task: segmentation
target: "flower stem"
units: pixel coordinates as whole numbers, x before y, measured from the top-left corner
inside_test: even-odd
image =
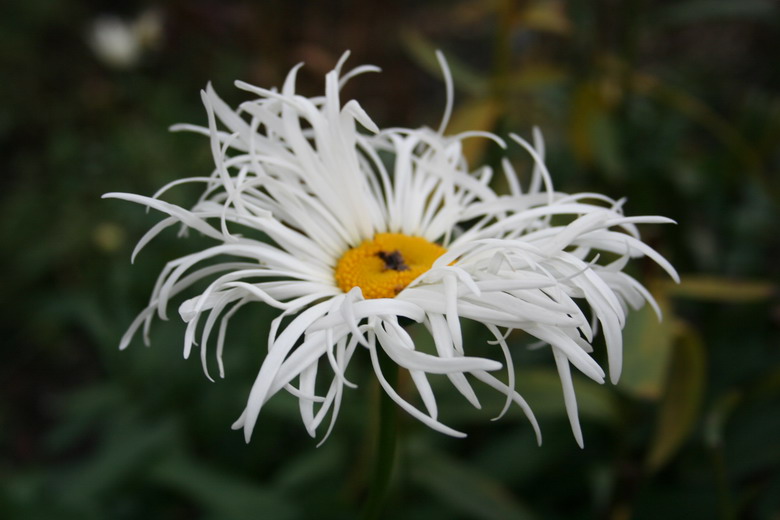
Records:
[[[379,387],[379,414],[377,428],[377,438],[375,462],[371,486],[362,517],[367,520],[381,518],[382,507],[387,496],[394,465],[397,437],[397,406],[386,393]],[[396,386],[398,378],[398,367],[384,359],[380,358],[380,363],[383,369],[383,373],[390,385]]]

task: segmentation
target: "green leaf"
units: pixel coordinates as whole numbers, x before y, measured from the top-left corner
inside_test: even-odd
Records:
[[[108,414],[113,410],[124,404],[122,400],[123,396],[120,388],[117,384],[109,383],[96,383],[91,386],[84,387],[68,395],[62,406],[62,411],[69,419],[53,426],[47,436],[47,446],[55,451],[64,449],[71,446],[92,429],[97,421]]]
[[[640,310],[629,315],[624,332],[624,350],[622,374],[618,387],[634,397],[652,400],[658,400],[662,394],[672,348],[673,334],[673,320],[665,297],[655,290],[658,303],[664,315],[664,319],[660,322],[650,306],[646,305]]]
[[[506,397],[500,393],[476,383],[474,387],[483,409],[477,409],[465,402],[463,397],[453,389],[447,381],[440,379],[432,380],[439,403],[440,416],[447,424],[482,423],[496,415],[504,406]],[[566,417],[566,413],[559,376],[556,370],[551,368],[530,368],[521,367],[516,370],[516,390],[527,400],[536,417]],[[572,374],[576,391],[579,414],[583,419],[609,423],[615,422],[618,416],[618,407],[612,390],[580,375]],[[501,421],[525,421],[525,415],[513,404]]]
[[[677,112],[704,128],[739,157],[747,168],[746,173],[754,178],[766,192],[772,193],[772,182],[765,170],[764,160],[754,144],[748,140],[732,121],[724,117],[701,99],[674,85],[667,83],[652,75],[639,72],[635,72],[630,79],[633,90],[639,94],[658,101],[667,105]]]
[[[577,87],[572,97],[569,131],[569,135],[572,146],[572,150],[577,160],[585,164],[592,164],[594,157],[594,153],[591,141],[590,130],[590,122],[593,117],[594,112],[599,109],[600,101],[594,86],[587,82]]]
[[[705,381],[705,357],[704,348],[697,332],[689,328],[683,328],[682,333],[673,350],[666,386],[660,405],[656,431],[646,459],[646,466],[652,471],[656,471],[665,465],[677,451],[690,434],[699,416]]]
[[[327,444],[315,449],[311,446],[308,450],[295,457],[291,457],[288,461],[279,471],[275,478],[275,488],[292,492],[298,490],[303,490],[310,486],[314,486],[318,482],[328,479],[334,468],[342,468],[342,462],[347,458],[340,440],[331,438]]]
[[[594,164],[612,177],[618,177],[624,169],[619,148],[618,135],[619,131],[613,117],[610,100],[603,86],[593,82],[586,82],[577,88],[572,99],[571,112],[570,137],[575,155],[580,162],[587,165]]]
[[[682,277],[680,284],[668,284],[665,288],[670,296],[709,301],[716,301],[730,303],[744,303],[765,300],[777,293],[777,288],[774,284],[764,281],[755,281],[731,279],[711,276],[697,275],[687,275]]]
[[[525,65],[519,70],[511,72],[507,81],[507,85],[510,92],[517,91],[524,92],[545,89],[563,85],[568,80],[565,70],[561,67],[554,64],[536,63],[530,63]]]
[[[213,513],[216,518],[235,520],[253,520],[259,518],[271,518],[278,520],[301,518],[297,508],[281,493],[245,479],[200,464],[186,458],[182,454],[164,459],[152,472],[152,477],[162,485],[175,489]]]
[[[567,35],[571,32],[572,26],[572,22],[569,17],[564,2],[529,2],[527,6],[518,13],[518,22],[525,29],[549,32],[561,35]]]
[[[567,413],[564,404],[560,379],[557,371],[553,369],[537,369],[528,371],[518,370],[517,375],[517,390],[530,404],[535,414],[541,416],[545,415],[565,417]],[[609,423],[616,421],[618,415],[617,404],[610,389],[587,378],[573,374],[574,384],[577,396],[578,410],[581,418]]]
[[[142,422],[131,410],[118,417],[98,449],[87,461],[65,474],[65,478],[61,479],[62,484],[58,491],[60,496],[69,503],[89,502],[110,490],[119,488],[128,479],[135,474],[143,472],[145,468],[154,463],[156,459],[165,448],[175,442],[176,432],[175,423],[170,420],[154,423]]]
[[[531,520],[535,517],[528,508],[517,500],[506,487],[499,482],[456,460],[440,453],[435,454],[426,449],[412,455],[411,479],[436,496],[443,502],[467,516],[479,520]]]

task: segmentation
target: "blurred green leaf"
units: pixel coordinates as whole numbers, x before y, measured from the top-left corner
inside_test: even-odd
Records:
[[[660,323],[652,308],[648,304],[638,311],[629,314],[624,332],[624,349],[622,374],[618,387],[632,396],[644,399],[657,400],[662,394],[672,349],[674,329],[672,316],[665,296],[658,291],[653,291],[664,316]]]
[[[609,106],[610,102],[602,88],[594,82],[585,82],[574,91],[571,108],[569,133],[575,155],[579,161],[586,165],[595,165],[614,178],[621,173],[623,168],[619,150],[618,132]]]
[[[590,132],[591,120],[595,117],[594,113],[601,110],[598,96],[592,84],[586,83],[577,88],[572,97],[569,131],[572,150],[578,160],[583,163],[588,164],[592,163],[594,155]]]
[[[766,371],[747,385],[728,390],[718,397],[708,411],[704,427],[704,438],[708,447],[717,451],[725,447],[736,454],[729,469],[736,473],[753,471],[780,463],[780,445],[774,442],[780,431],[780,417],[775,412],[780,404],[780,366],[767,366]]]
[[[164,458],[153,470],[151,477],[164,486],[174,489],[212,512],[216,518],[228,520],[254,520],[258,518],[271,518],[277,520],[301,518],[300,513],[295,506],[293,501],[286,498],[279,492],[250,480],[243,479],[235,475],[212,468],[179,455]]]
[[[535,414],[559,417],[565,417],[566,413],[561,386],[560,377],[555,369],[517,370],[517,389],[530,404]],[[577,403],[580,417],[601,422],[612,423],[617,419],[617,404],[611,389],[579,375],[573,374],[574,385],[577,393]]]
[[[657,23],[668,25],[682,25],[717,20],[733,20],[738,19],[761,22],[766,22],[777,14],[777,3],[770,0],[689,0],[687,1],[673,3],[661,10],[656,19]]]
[[[308,485],[312,485],[323,479],[327,479],[332,469],[340,467],[346,455],[342,445],[338,443],[338,439],[329,439],[327,446],[317,447],[312,444],[311,449],[290,460],[275,477],[275,484],[278,489],[289,491],[305,489]]]
[[[410,469],[412,480],[435,495],[444,503],[476,520],[531,520],[535,517],[528,508],[516,499],[507,488],[499,482],[454,459],[440,453],[434,454],[427,450],[413,455],[413,463]]]
[[[566,71],[561,67],[550,64],[544,64],[533,63],[524,66],[518,70],[510,72],[507,82],[507,86],[510,91],[528,91],[536,89],[542,89],[560,85],[564,83],[567,79]]]
[[[744,303],[768,299],[777,293],[777,286],[769,282],[761,281],[740,280],[702,275],[683,275],[680,284],[665,283],[665,289],[670,296],[709,301],[717,301],[729,303]]]
[[[705,382],[705,354],[701,339],[696,331],[685,326],[673,350],[664,392],[659,408],[658,420],[655,434],[647,455],[646,464],[651,471],[656,471],[665,465],[677,451],[690,434],[698,418]]]
[[[47,485],[51,475],[44,470],[26,470],[28,471],[14,473],[13,478],[5,478],[0,484],[0,512],[5,520],[46,520],[50,519],[65,520],[100,520],[101,516],[90,503],[64,504],[58,498],[52,496],[51,487]]]
[[[536,416],[559,417],[567,417],[558,372],[551,368],[531,368],[523,367],[516,370],[516,389],[529,404]],[[432,383],[440,399],[439,407],[442,420],[449,424],[464,423],[481,423],[495,416],[503,407],[506,399],[504,395],[494,391],[480,392],[483,387],[478,383],[474,385],[483,409],[477,409],[465,402],[463,397],[452,389],[448,382],[441,379],[433,379]],[[613,423],[618,417],[617,403],[611,389],[579,375],[573,374],[574,385],[577,393],[578,410],[581,417],[600,422]],[[525,416],[513,405],[501,421],[525,421]]]
[[[135,473],[149,467],[164,450],[165,446],[174,445],[175,423],[171,419],[153,425],[143,421],[131,411],[127,411],[118,418],[119,422],[111,425],[111,430],[97,451],[82,464],[70,471],[69,478],[63,479],[60,494],[68,503],[91,502],[108,490],[117,488]]]
[[[565,8],[565,3],[560,0],[553,0],[542,2],[529,2],[525,7],[517,13],[518,21],[522,28],[540,31],[545,31],[563,35],[568,34],[571,30],[571,21]]]
[[[775,197],[779,196],[765,171],[764,160],[753,143],[748,141],[734,122],[726,118],[711,107],[702,99],[675,85],[666,82],[652,75],[638,72],[634,72],[631,76],[631,86],[638,93],[655,99],[668,105],[679,113],[700,125],[732,151],[745,164],[745,172],[734,170],[734,174],[742,175],[746,173],[750,175],[769,193]]]
[[[123,396],[119,386],[111,383],[103,383],[85,387],[72,393],[64,403],[62,413],[70,419],[57,425],[47,435],[47,445],[54,449],[63,449],[72,445],[92,428],[99,419],[104,417],[123,404],[122,400]]]

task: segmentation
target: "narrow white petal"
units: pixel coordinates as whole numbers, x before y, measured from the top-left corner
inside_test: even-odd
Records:
[[[465,437],[466,435],[445,425],[423,413],[401,398],[392,386],[388,382],[382,373],[379,363],[375,346],[371,345],[369,349],[370,354],[375,373],[380,384],[389,397],[411,415],[422,422],[427,426],[442,433],[455,437]]]
[[[244,423],[245,441],[249,441],[261,408],[275,376],[285,358],[292,348],[297,340],[304,332],[309,325],[326,312],[332,302],[326,301],[312,306],[304,311],[291,322],[274,342],[267,355],[260,369],[249,395]]]
[[[577,442],[581,449],[584,447],[584,442],[578,416],[576,396],[574,389],[569,366],[569,360],[559,351],[553,350],[554,357],[560,378],[564,397],[564,401],[571,428]]]

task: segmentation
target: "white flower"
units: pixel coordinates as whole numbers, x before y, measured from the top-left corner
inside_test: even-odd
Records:
[[[461,140],[479,135],[506,147],[501,138],[476,132],[452,136],[443,136],[451,106],[452,84],[443,57],[439,55],[448,89],[448,106],[440,130],[399,128],[380,131],[356,101],[340,104],[340,87],[352,76],[377,69],[367,65],[342,74],[346,54],[327,77],[324,97],[306,98],[295,93],[297,66],[290,72],[280,93],[237,82],[238,87],[259,96],[233,111],[208,87],[201,94],[208,116],[208,128],[180,124],[173,128],[208,134],[216,167],[210,176],[175,180],[152,197],[120,193],[105,195],[143,204],[169,215],[142,237],[133,255],[165,228],[181,223],[217,241],[214,246],[169,262],[160,275],[147,308],[137,317],[120,343],[123,349],[142,325],[146,342],[153,314],[165,319],[169,301],[201,278],[213,280],[206,290],[181,304],[179,311],[186,325],[185,357],[198,339],[205,371],[208,340],[217,324],[216,359],[223,377],[222,355],[229,318],[243,305],[256,301],[280,309],[267,340],[268,349],[243,412],[233,428],[243,428],[248,442],[263,405],[282,389],[298,397],[303,424],[312,436],[329,413],[333,427],[345,387],[354,387],[345,373],[357,350],[367,350],[380,385],[400,407],[433,429],[456,437],[465,435],[440,422],[428,374],[445,374],[467,401],[480,408],[473,386],[477,380],[507,396],[503,414],[513,401],[525,412],[539,437],[539,428],[525,400],[514,390],[514,369],[506,337],[517,328],[549,345],[561,379],[565,403],[577,442],[583,445],[569,365],[601,384],[605,373],[589,354],[598,324],[605,335],[611,381],[617,381],[621,370],[622,330],[628,308],[656,303],[643,286],[621,270],[631,258],[649,256],[676,279],[672,265],[640,240],[635,224],[671,222],[657,216],[625,217],[621,202],[593,193],[569,195],[555,192],[544,162],[542,135],[535,129],[533,146],[514,134],[510,139],[527,150],[535,164],[529,187],[523,191],[508,160],[501,165],[510,192],[501,196],[490,187],[494,172],[486,166],[471,172],[461,152]],[[492,334],[505,359],[506,383],[493,375],[503,364],[467,351],[461,336],[461,317],[482,323]],[[380,368],[379,356],[386,356],[409,373],[422,401],[423,410],[406,401],[387,381]],[[206,192],[190,211],[158,199],[168,188],[186,182],[204,183]],[[402,318],[422,324],[433,337],[437,355],[421,352],[399,322]],[[316,378],[326,377],[331,381],[325,396],[315,395]],[[263,232],[271,241],[261,241],[239,234],[239,230]],[[618,259],[601,265],[599,252],[608,252]],[[358,132],[358,124],[372,133]]]
[[[133,22],[128,22],[114,15],[101,15],[94,20],[89,29],[88,42],[96,56],[107,65],[120,69],[129,68],[137,64],[141,57],[144,48],[154,47],[160,38],[162,27],[162,20],[158,11],[151,9],[141,13]]]

